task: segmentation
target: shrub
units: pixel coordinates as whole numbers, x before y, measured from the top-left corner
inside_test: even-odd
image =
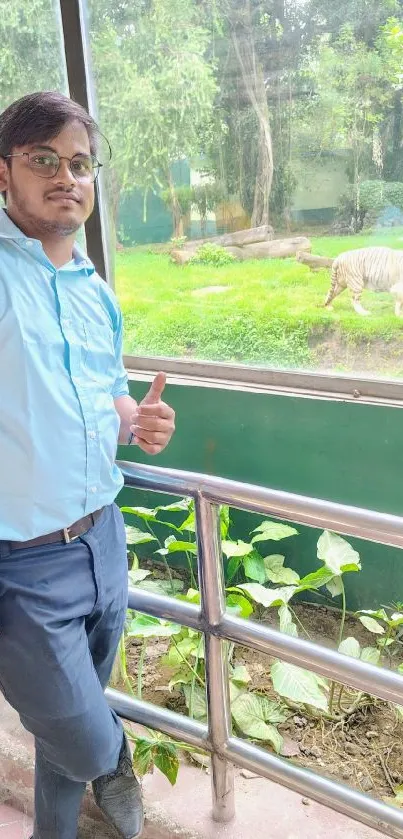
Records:
[[[199,263],[212,265],[218,267],[227,265],[233,262],[235,259],[234,255],[221,246],[210,243],[205,243],[197,249],[195,254],[190,261],[190,263]]]

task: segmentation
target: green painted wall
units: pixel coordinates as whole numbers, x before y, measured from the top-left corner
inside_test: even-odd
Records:
[[[173,385],[166,387],[166,398],[177,412],[177,432],[166,452],[150,461],[140,450],[120,447],[117,457],[165,466],[203,472],[400,515],[403,510],[402,440],[403,413],[397,408],[328,401],[215,388]],[[353,542],[361,555],[363,570],[360,574],[349,574],[348,597],[350,608],[371,608],[375,605],[403,599],[403,556],[401,551],[357,541]],[[316,558],[316,542],[320,531],[301,528],[301,535],[275,546],[270,552],[284,552],[289,562],[301,573],[319,566]],[[240,539],[256,524],[255,517],[234,513]],[[132,395],[139,400],[149,385],[132,383]],[[137,503],[145,503],[143,494],[138,494]],[[117,500],[128,501],[127,493]]]

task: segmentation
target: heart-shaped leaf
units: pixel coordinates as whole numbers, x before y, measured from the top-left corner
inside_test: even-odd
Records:
[[[272,606],[280,606],[286,604],[292,597],[296,590],[296,586],[283,587],[272,589],[267,588],[257,583],[247,583],[237,587],[237,589],[244,591],[256,602],[259,603],[268,608]]]
[[[231,675],[231,680],[242,685],[247,685],[251,681],[251,677],[245,665],[237,665],[234,669]]]
[[[343,582],[341,576],[335,576],[326,584],[326,588],[333,597],[341,596],[343,592]]]
[[[234,593],[227,595],[226,604],[228,611],[232,612],[240,617],[245,619],[249,618],[253,611],[253,607],[250,602],[246,597],[239,593]]]
[[[254,550],[252,544],[243,542],[242,540],[234,541],[228,540],[230,541],[224,540],[221,544],[223,554],[228,558],[235,557],[243,557],[249,555]]]
[[[175,512],[179,512],[188,511],[192,503],[192,498],[184,498],[184,499],[172,503],[167,505],[160,505],[155,508],[154,512],[161,511]]]
[[[298,667],[287,662],[279,661],[275,661],[272,666],[271,671],[271,676],[274,689],[279,695],[296,702],[313,706],[325,711],[328,709],[328,700],[323,689],[323,680],[319,680],[314,673]]]
[[[250,579],[255,580],[259,583],[263,584],[266,580],[266,573],[264,561],[263,559],[257,551],[253,551],[250,555],[246,556],[243,561],[243,565],[246,577]]]
[[[339,646],[338,649],[339,652],[351,657],[358,659],[360,658],[360,645],[358,641],[354,637],[350,636],[342,641]]]
[[[169,637],[178,634],[182,631],[182,627],[173,623],[148,616],[139,614],[130,622],[126,633],[127,637]]]
[[[300,592],[308,590],[316,590],[326,585],[329,581],[333,579],[334,574],[325,567],[323,567],[318,569],[318,570],[307,575],[301,579],[298,585],[298,591]]]
[[[183,689],[187,708],[192,710],[192,715],[193,719],[203,722],[207,722],[207,705],[205,692],[200,685],[196,684],[192,685],[184,685]]]
[[[291,585],[300,583],[299,575],[292,568],[284,568],[284,563],[285,557],[281,555],[270,555],[263,559],[265,569],[266,579],[265,581],[269,581],[275,584]]]
[[[360,621],[369,632],[376,634],[380,634],[380,635],[385,633],[385,628],[377,621],[373,618],[366,615],[361,615],[359,618]]]
[[[345,539],[330,531],[324,531],[319,538],[317,546],[317,557],[324,562],[326,567],[335,575],[339,576],[345,571],[357,571],[361,570],[360,556]]]
[[[142,507],[128,507],[126,506],[121,508],[121,513],[128,513],[136,516],[146,521],[156,521],[156,510],[150,508]]]
[[[132,526],[125,526],[126,536],[126,540],[128,545],[136,545],[149,543],[157,540],[153,535],[147,532],[143,531],[136,527]]]
[[[252,739],[256,739],[271,743],[277,753],[280,752],[282,744],[282,737],[274,725],[267,723],[265,717],[265,702],[264,698],[252,693],[243,693],[231,704],[231,710],[234,721],[243,734]]]
[[[251,532],[258,534],[252,538],[252,543],[269,540],[278,541],[289,537],[298,533],[296,529],[290,526],[267,520],[265,520]]]

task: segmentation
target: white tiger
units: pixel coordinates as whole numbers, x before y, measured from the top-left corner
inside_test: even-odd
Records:
[[[347,251],[336,257],[332,265],[331,286],[325,301],[325,307],[329,307],[334,298],[346,288],[350,290],[352,297],[352,304],[356,312],[361,315],[366,315],[370,313],[361,305],[360,298],[364,288],[374,291],[388,291],[396,295],[395,314],[400,317],[403,300],[403,251],[385,247],[370,247]]]

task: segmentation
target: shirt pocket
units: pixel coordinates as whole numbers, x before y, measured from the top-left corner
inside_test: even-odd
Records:
[[[113,331],[111,325],[104,323],[99,323],[84,321],[82,324],[83,338],[82,347],[82,366],[87,376],[98,383],[111,387],[116,377],[116,358],[113,337]]]

